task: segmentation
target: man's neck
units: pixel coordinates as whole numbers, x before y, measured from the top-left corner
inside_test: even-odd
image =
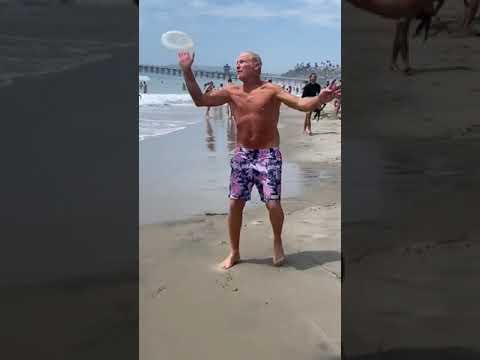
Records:
[[[243,88],[245,92],[249,92],[257,88],[262,85],[263,85],[264,82],[259,78],[261,77],[255,77],[255,78],[243,80]]]

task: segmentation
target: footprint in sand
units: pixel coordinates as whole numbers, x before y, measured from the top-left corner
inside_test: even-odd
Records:
[[[256,220],[250,223],[253,225],[260,225],[264,223],[264,221],[262,220]]]
[[[160,286],[156,289],[155,290],[152,294],[152,298],[157,298],[160,294],[162,292],[167,289],[165,285],[162,285]]]
[[[225,289],[228,285],[227,283],[217,279],[216,282],[217,286],[221,287],[221,288]]]
[[[233,281],[233,279],[232,275],[228,272],[222,279],[217,279],[216,282],[217,286],[218,286],[224,289],[229,288],[231,281]],[[238,291],[238,288],[235,288],[231,291]]]

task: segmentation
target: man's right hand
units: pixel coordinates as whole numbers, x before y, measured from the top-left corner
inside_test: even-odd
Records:
[[[189,52],[179,52],[177,55],[180,67],[184,71],[191,69],[191,67],[193,63],[195,55],[194,51],[191,56]]]

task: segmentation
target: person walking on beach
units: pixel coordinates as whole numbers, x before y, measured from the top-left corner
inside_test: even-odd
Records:
[[[308,97],[312,97],[316,96],[321,92],[321,88],[319,84],[317,82],[317,76],[315,73],[311,73],[309,77],[309,83],[304,87],[302,95],[302,98]],[[311,126],[311,121],[312,111],[308,111],[305,115],[304,127],[303,132],[312,135]],[[315,110],[316,108],[312,109]]]
[[[206,83],[204,87],[205,87],[205,91],[204,89],[205,94],[207,94],[211,91],[214,90],[214,85],[213,81]],[[207,118],[210,114],[210,106],[209,107],[208,105],[205,116],[206,114]]]
[[[317,119],[317,123],[320,119],[320,116],[321,112],[324,108],[326,104],[322,104],[319,108],[315,109],[313,113],[314,113],[313,120]]]
[[[227,86],[221,89],[203,93],[197,83],[191,68],[196,54],[185,52],[178,52],[178,59],[189,92],[196,106],[219,106],[227,103],[231,105],[237,130],[237,144],[231,162],[231,171],[229,193],[228,229],[230,241],[230,253],[222,263],[223,269],[228,269],[240,261],[239,240],[244,206],[250,198],[253,185],[257,187],[261,199],[265,204],[268,211],[274,237],[273,250],[273,265],[281,265],[285,258],[281,236],[284,218],[284,214],[281,204],[281,186],[282,156],[278,146],[280,142],[278,129],[279,111],[282,103],[294,109],[306,112],[311,111],[341,95],[340,89],[333,82],[330,87],[322,90],[317,96],[301,98],[290,94],[274,84],[262,81],[260,77],[262,64],[260,56],[255,53],[249,51],[240,53],[236,61],[237,78],[244,84]]]
[[[232,112],[230,104],[228,102],[227,107],[227,116],[229,120],[230,118],[230,121],[233,117],[233,112]],[[228,78],[228,80],[226,86],[229,86],[233,85],[233,82],[231,78]]]
[[[319,108],[315,109],[314,112],[313,120],[317,119],[317,122],[319,122],[321,113],[321,111],[325,108],[326,104],[322,104]],[[330,86],[329,85],[329,81],[326,82],[326,87]],[[321,90],[321,86],[320,84],[320,88]],[[336,98],[335,100],[337,100]]]

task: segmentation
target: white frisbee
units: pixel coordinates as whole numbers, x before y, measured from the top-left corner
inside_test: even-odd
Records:
[[[179,31],[168,31],[162,35],[161,40],[164,46],[170,49],[179,50],[186,50],[194,47],[193,41],[190,36],[183,32]]]

